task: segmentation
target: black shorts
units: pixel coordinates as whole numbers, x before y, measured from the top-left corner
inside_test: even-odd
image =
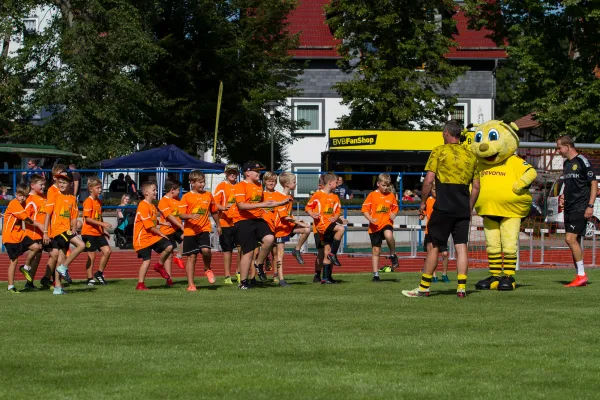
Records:
[[[315,241],[315,245],[317,249],[317,250],[324,249],[324,243],[321,241],[320,234],[316,232],[313,232],[314,239]]]
[[[587,221],[585,217],[585,210],[580,211],[571,211],[569,212],[565,211],[564,215],[564,219],[565,231],[568,233],[573,233],[579,236],[584,236],[587,224]]]
[[[137,256],[144,261],[151,260],[151,251],[153,250],[159,254],[165,251],[171,244],[169,240],[162,237],[158,242],[154,243],[154,244],[144,248],[137,251]]]
[[[332,222],[326,229],[323,235],[320,236],[322,236],[321,240],[325,246],[325,244],[327,244],[331,245],[334,239],[334,234],[335,234],[334,230],[336,226],[336,222]]]
[[[183,248],[182,255],[187,255],[198,254],[202,248],[211,248],[210,243],[210,232],[202,232],[198,234],[193,236],[184,236],[183,244]]]
[[[427,234],[425,234],[424,242],[423,247],[424,245],[424,251],[427,252],[427,245],[430,243],[432,243],[431,238],[431,237],[428,232]],[[446,245],[439,245],[438,248],[440,252],[444,252],[448,251],[448,246],[446,242]]]
[[[50,241],[48,245],[46,245],[43,243],[43,239],[37,239],[39,240],[34,240],[34,243],[40,244],[42,247],[43,251],[50,253],[53,249],[53,239],[50,239]]]
[[[273,234],[268,225],[263,219],[252,219],[250,220],[243,220],[236,223],[235,226],[236,230],[235,235],[235,241],[241,248],[243,255],[253,251],[257,247],[257,243],[263,240],[264,237]]]
[[[283,244],[289,242],[291,238],[295,236],[295,233],[293,232],[292,231],[289,235],[281,237],[277,237],[275,238],[275,242],[278,244]]]
[[[37,243],[28,236],[24,236],[23,240],[18,243],[5,243],[4,246],[10,260],[14,260],[23,254],[28,251],[30,246]]]
[[[236,231],[235,225],[234,227],[222,227],[222,233],[219,238],[220,247],[223,252],[232,252],[236,245],[236,239],[235,235]]]
[[[62,233],[52,238],[52,247],[61,250],[68,250],[70,246],[70,240],[77,236],[75,232],[69,230]]]
[[[388,230],[393,232],[393,227],[390,225],[386,225],[380,230],[375,232],[369,233],[372,248],[373,247],[381,247],[382,244],[384,239],[385,239],[384,234],[385,231]]]
[[[451,234],[455,245],[456,244],[467,244],[469,237],[469,229],[470,217],[459,217],[434,209],[428,224],[428,231],[432,244],[439,248],[442,246],[447,246],[448,240]]]
[[[100,249],[103,247],[110,246],[105,236],[97,236],[83,235],[82,238],[85,244],[84,252],[92,252],[101,251]]]
[[[176,248],[178,244],[182,243],[183,240],[181,238],[182,233],[184,233],[180,230],[178,230],[168,235],[169,240],[174,248]]]

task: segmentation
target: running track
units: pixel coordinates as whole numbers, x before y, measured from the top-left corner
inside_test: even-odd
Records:
[[[114,250],[104,275],[109,279],[137,278],[140,261],[133,250]],[[363,273],[372,271],[370,263],[371,259],[369,255],[358,255],[345,254],[337,256],[343,266],[334,268],[335,273]],[[284,274],[314,274],[315,254],[308,253],[303,255],[305,263],[302,267],[296,262],[295,258],[287,253],[284,259]],[[400,272],[417,272],[421,270],[425,253],[418,253],[417,258],[402,258],[411,255],[407,253],[398,253],[400,260]],[[563,251],[557,250],[545,251],[545,263],[541,265],[530,265],[536,268],[552,268],[565,263],[567,254]],[[69,272],[73,279],[85,279],[85,264],[88,257],[83,253],[70,265]],[[217,276],[223,276],[223,258],[221,252],[213,252],[212,263],[212,268]],[[1,253],[0,258],[0,281],[7,281],[7,268],[9,261],[6,253]],[[47,255],[43,254],[36,280],[42,277],[46,265]],[[203,263],[199,255],[196,265],[196,277],[203,277]],[[185,271],[173,265],[173,278],[185,278]],[[521,251],[520,256],[523,267],[528,267],[529,251]],[[482,261],[470,262],[470,268],[487,268],[487,264]],[[584,258],[585,265],[591,265],[591,252],[587,251]],[[148,274],[148,278],[155,278],[160,276],[150,268]],[[101,254],[97,252],[94,270],[96,270]],[[534,252],[534,262],[539,261],[540,257],[539,252]],[[23,276],[16,270],[16,280],[24,280]],[[379,265],[390,264],[389,260],[382,258]],[[449,270],[455,269],[455,261],[450,261]],[[154,253],[151,266],[158,260],[158,256]],[[232,266],[235,271],[236,254],[234,252]],[[19,266],[26,260],[23,255],[19,260]]]

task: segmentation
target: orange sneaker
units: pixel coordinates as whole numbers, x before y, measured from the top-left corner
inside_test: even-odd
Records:
[[[180,269],[185,269],[185,265],[183,261],[180,257],[175,257],[174,255],[173,259],[177,265]]]
[[[186,290],[189,292],[196,292],[198,291],[195,285],[189,285]]]
[[[205,272],[206,278],[207,276],[208,281],[210,284],[214,284],[216,281],[216,279],[212,270],[206,270]]]
[[[564,285],[566,287],[577,287],[586,286],[588,281],[587,275],[582,275],[584,276],[577,275],[573,281],[568,284]]]

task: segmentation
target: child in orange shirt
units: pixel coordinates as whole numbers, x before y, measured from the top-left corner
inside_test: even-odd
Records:
[[[225,166],[225,171],[226,180],[220,183],[215,190],[214,199],[219,212],[221,229],[222,233],[219,237],[220,246],[223,253],[223,260],[225,276],[224,284],[233,284],[230,275],[233,249],[238,247],[237,270],[236,276],[238,280],[238,284],[240,284],[240,278],[239,269],[241,257],[238,257],[241,253],[238,246],[235,241],[235,233],[234,218],[237,213],[237,207],[235,201],[234,185],[237,184],[237,180],[239,175],[239,169],[237,165],[233,164],[229,164]]]
[[[380,282],[379,271],[379,263],[382,243],[385,238],[390,252],[390,257],[393,269],[398,268],[398,258],[395,252],[395,240],[393,234],[393,221],[398,211],[398,206],[395,194],[391,190],[391,177],[388,173],[383,173],[378,176],[377,183],[377,189],[369,194],[363,204],[361,210],[364,216],[369,222],[368,232],[370,237],[372,248],[372,254],[373,282]]]
[[[2,241],[7,252],[10,261],[8,269],[8,293],[19,293],[14,284],[14,278],[18,257],[30,250],[24,266],[19,269],[25,276],[28,282],[32,282],[29,272],[32,262],[37,253],[41,251],[41,245],[35,242],[29,236],[25,235],[25,231],[22,227],[22,221],[33,225],[37,228],[43,230],[43,225],[35,221],[28,217],[24,208],[26,198],[29,191],[27,184],[18,184],[16,192],[16,198],[11,200],[4,214],[4,221],[2,235]]]
[[[427,223],[425,231],[425,236],[424,245],[427,252],[433,247],[430,235],[428,233],[428,225],[431,215],[433,211],[433,207],[435,203],[436,196],[435,183],[432,187],[430,196],[426,201],[426,207],[423,214],[418,217],[422,220],[426,218],[427,219]],[[442,276],[442,282],[449,283],[450,281],[447,274],[448,268],[448,259],[449,255],[448,250],[448,245],[444,246],[439,246],[439,250],[442,257],[442,263],[443,267]],[[438,282],[438,279],[434,270],[432,282]]]
[[[70,194],[70,185],[72,178],[69,173],[62,173],[54,176],[56,183],[60,192],[55,198],[54,203],[51,208],[47,203],[48,214],[51,214],[52,219],[50,235],[52,238],[53,256],[57,254],[58,264],[55,271],[54,288],[54,294],[59,295],[64,294],[60,280],[61,275],[67,282],[72,283],[68,270],[70,264],[85,248],[84,242],[78,237],[76,232],[78,211],[75,197]],[[75,246],[68,256],[66,255],[71,243]],[[45,239],[46,235],[44,237],[44,244],[48,244]]]
[[[205,274],[210,284],[214,284],[216,279],[210,265],[212,256],[211,252],[210,237],[210,233],[212,229],[209,217],[211,215],[215,223],[218,234],[222,234],[215,202],[211,193],[204,190],[205,186],[205,175],[200,171],[194,169],[189,175],[191,190],[183,196],[180,202],[180,217],[184,222],[183,255],[188,256],[186,266],[186,270],[188,282],[187,291],[192,292],[197,291],[194,281],[195,265],[198,253],[202,253]]]
[[[96,280],[103,285],[108,285],[103,274],[112,252],[107,239],[109,235],[106,229],[110,229],[112,225],[103,221],[102,216],[102,203],[99,198],[102,192],[102,182],[97,176],[93,176],[88,179],[88,187],[89,197],[83,202],[83,216],[84,222],[81,232],[88,258],[86,265],[87,281],[87,286],[94,286]],[[95,259],[96,251],[102,252],[102,256],[97,273],[93,273],[93,267]]]
[[[139,272],[136,290],[144,291],[149,290],[146,286],[144,281],[150,264],[152,250],[161,255],[160,256],[159,262],[155,264],[154,270],[160,274],[166,281],[167,286],[171,286],[172,282],[171,278],[164,268],[164,264],[166,260],[170,255],[173,248],[168,237],[157,228],[157,212],[156,207],[151,203],[157,198],[157,188],[156,183],[146,181],[140,187],[140,191],[145,198],[138,205],[134,225],[134,249],[142,260]]]
[[[321,273],[323,265],[324,257],[324,246],[316,227],[317,226],[319,217],[317,212],[313,212],[313,210],[310,206],[314,201],[316,197],[321,195],[323,192],[324,183],[323,179],[324,175],[320,175],[318,179],[318,187],[317,191],[313,193],[307,204],[305,208],[305,212],[314,220],[312,229],[316,247],[317,251],[317,256],[315,260],[315,264],[314,269],[315,274],[313,278],[313,283],[321,283]]]
[[[341,208],[339,197],[333,193],[337,185],[337,176],[332,173],[326,173],[323,178],[324,182],[323,192],[317,192],[312,202],[306,206],[311,209],[317,224],[316,228],[324,245],[323,276],[321,280],[321,284],[332,284],[337,283],[332,276],[332,265],[341,266],[337,254],[345,229],[343,225],[344,221],[340,218]]]
[[[32,224],[25,224],[26,229],[25,232],[32,240],[50,253],[52,249],[49,247],[44,248],[42,241],[43,237],[43,226],[45,221],[46,213],[46,199],[44,194],[45,184],[45,178],[37,174],[33,174],[30,179],[29,183],[30,189],[29,196],[27,197],[25,209],[27,215],[31,220],[41,223],[42,229],[38,229]],[[42,252],[37,252],[31,263],[30,271],[28,271],[31,281],[27,281],[25,285],[25,290],[33,290],[37,289],[34,284],[35,276],[42,256]]]
[[[172,272],[172,261],[174,260],[179,268],[184,269],[185,265],[176,249],[178,245],[182,243],[183,239],[183,226],[181,220],[179,219],[180,209],[179,210],[180,203],[178,199],[180,194],[181,182],[174,179],[167,179],[164,186],[166,194],[160,200],[158,206],[160,217],[159,222],[161,232],[167,235],[173,247],[172,254],[165,260],[164,268],[170,276]]]

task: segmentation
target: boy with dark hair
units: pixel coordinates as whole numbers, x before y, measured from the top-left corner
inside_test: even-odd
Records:
[[[398,268],[398,258],[395,252],[395,242],[393,234],[393,221],[398,211],[398,206],[396,197],[391,191],[391,176],[385,172],[379,175],[377,182],[377,189],[368,195],[363,204],[361,210],[364,216],[369,222],[368,232],[370,237],[372,248],[372,254],[373,282],[380,282],[379,271],[379,261],[383,239],[386,240],[390,253],[390,257],[393,269]]]
[[[217,186],[215,190],[214,199],[220,216],[219,220],[222,232],[219,237],[219,241],[223,254],[223,260],[225,276],[224,284],[233,284],[230,277],[232,256],[234,247],[237,247],[235,240],[234,216],[238,214],[235,198],[234,186],[237,182],[239,174],[239,169],[237,165],[233,164],[227,164],[225,168],[225,173],[226,179]],[[237,271],[236,275],[239,281],[239,273],[240,257],[237,257]],[[238,256],[241,253],[238,246]]]
[[[154,267],[154,270],[160,274],[167,282],[167,287],[172,285],[171,277],[164,268],[164,263],[169,256],[173,247],[170,242],[168,237],[157,228],[157,212],[156,208],[151,202],[157,198],[157,188],[156,183],[147,181],[141,184],[140,191],[145,198],[138,205],[134,225],[134,249],[142,260],[139,272],[136,290],[144,291],[149,290],[145,284],[145,279],[150,263],[152,250],[161,255],[159,261]]]
[[[324,245],[323,276],[321,280],[321,284],[330,284],[337,283],[332,277],[332,265],[341,266],[341,264],[337,258],[337,254],[344,232],[343,222],[340,218],[341,208],[339,197],[333,193],[337,183],[337,176],[332,173],[326,173],[323,178],[324,182],[324,187],[322,193],[314,197],[313,201],[306,207],[311,209],[313,213],[313,217],[317,219],[317,230]]]
[[[24,208],[25,202],[29,189],[27,184],[18,184],[16,192],[16,198],[11,200],[4,214],[4,222],[2,234],[2,241],[7,252],[10,261],[8,269],[8,293],[19,293],[14,284],[14,278],[18,257],[29,250],[29,252],[24,268],[20,270],[25,276],[28,282],[32,283],[32,279],[29,275],[30,266],[37,253],[41,251],[41,246],[26,235],[22,227],[22,221],[33,225],[39,229],[43,229],[43,225],[29,218]]]
[[[93,176],[88,179],[87,187],[88,186],[89,197],[83,202],[83,218],[84,222],[81,232],[88,258],[86,265],[87,281],[87,286],[94,286],[95,280],[103,285],[107,284],[103,274],[112,252],[107,239],[109,235],[106,229],[110,229],[112,225],[103,221],[102,216],[102,203],[99,198],[102,192],[102,182],[97,176]],[[93,273],[93,267],[95,259],[96,251],[102,252],[102,256],[97,273]]]
[[[187,256],[186,271],[188,282],[187,291],[192,292],[198,291],[194,283],[195,265],[198,253],[202,253],[205,274],[210,284],[214,284],[216,279],[211,268],[211,262],[212,256],[210,242],[210,233],[212,229],[209,217],[211,215],[215,223],[218,235],[222,234],[216,207],[215,202],[211,193],[204,190],[205,186],[205,174],[198,170],[193,170],[189,175],[191,190],[182,197],[180,204],[180,218],[185,221],[184,226],[183,255]]]
[[[170,276],[172,272],[172,261],[173,259],[179,268],[184,269],[185,265],[176,249],[178,245],[183,242],[183,226],[181,220],[179,219],[180,209],[179,210],[180,203],[178,199],[180,194],[181,182],[174,179],[167,179],[164,188],[166,193],[159,202],[158,207],[160,214],[159,225],[160,223],[160,229],[163,234],[167,235],[173,247],[172,254],[165,260],[164,268]]]
[[[243,165],[243,171],[245,178],[242,182],[236,184],[234,188],[238,213],[235,220],[236,236],[236,242],[240,245],[242,253],[240,262],[241,282],[238,288],[244,290],[249,288],[248,276],[253,257],[255,247],[258,242],[262,243],[260,252],[256,258],[255,266],[261,280],[266,281],[266,274],[264,270],[264,262],[274,242],[274,236],[268,225],[263,219],[263,208],[279,206],[288,203],[288,198],[280,202],[268,201],[263,201],[263,189],[259,184],[260,172],[263,168],[260,164],[250,162]]]

